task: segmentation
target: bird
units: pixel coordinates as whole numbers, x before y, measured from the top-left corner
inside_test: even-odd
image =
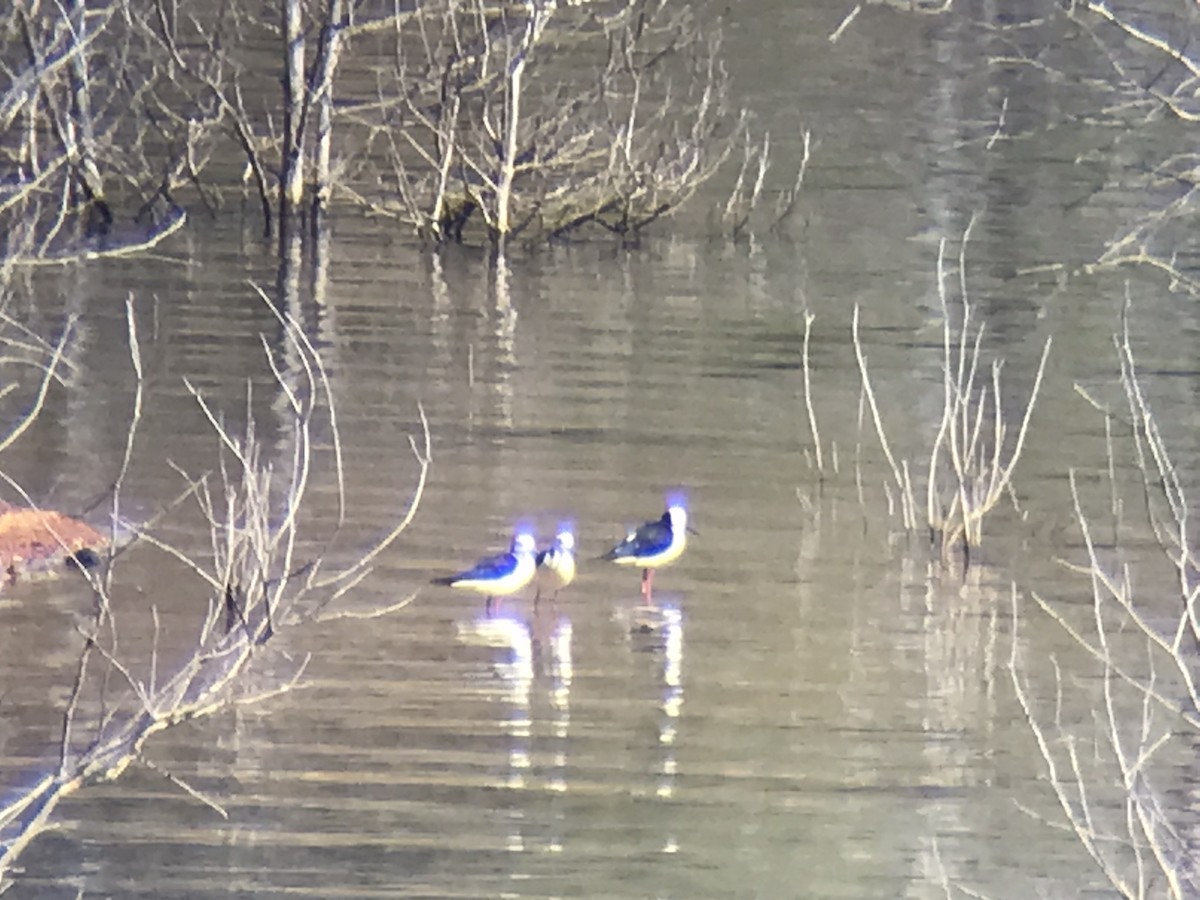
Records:
[[[576,576],[575,539],[572,530],[568,527],[561,527],[556,535],[554,542],[551,546],[538,552],[536,558],[537,570],[535,578],[537,593],[535,597],[535,606],[543,590],[553,592],[552,600],[556,601],[558,592],[572,582]]]
[[[514,594],[529,584],[537,571],[536,554],[536,543],[533,536],[522,530],[514,535],[509,552],[486,557],[480,560],[472,567],[455,574],[432,579],[431,583],[476,592],[487,596],[486,608],[490,613],[495,598]]]
[[[652,605],[652,583],[654,569],[674,562],[681,556],[686,548],[688,532],[693,530],[689,528],[686,508],[678,502],[672,502],[659,520],[647,522],[628,534],[626,538],[601,557],[602,560],[611,561],[619,565],[636,566],[643,568],[642,593],[646,603]]]

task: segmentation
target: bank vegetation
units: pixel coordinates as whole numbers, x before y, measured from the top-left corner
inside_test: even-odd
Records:
[[[20,0],[0,22],[0,58],[7,85],[0,100],[0,264],[41,265],[147,249],[197,216],[212,218],[231,208],[254,214],[264,233],[279,232],[283,249],[302,221],[313,227],[334,204],[380,217],[401,232],[430,243],[469,241],[501,248],[517,239],[529,245],[599,233],[627,242],[677,210],[728,162],[732,187],[716,218],[730,236],[746,229],[759,206],[770,161],[770,136],[752,133],[748,114],[733,103],[722,55],[722,25],[712,8],[675,0],[440,0],[400,6],[360,0],[238,0],[214,6],[165,0],[109,0],[99,3]],[[791,212],[799,180],[766,215],[773,221]]]

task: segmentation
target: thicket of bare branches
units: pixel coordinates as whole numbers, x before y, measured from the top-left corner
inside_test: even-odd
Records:
[[[0,19],[0,60],[8,87],[0,97],[0,169],[8,174],[0,189],[0,260],[7,266],[41,264],[140,251],[185,224],[180,192],[189,187],[188,199],[212,206],[216,201],[213,161],[238,164],[220,140],[227,134],[242,134],[250,142],[248,115],[240,101],[238,69],[230,54],[213,52],[214,47],[237,44],[248,19],[233,9],[225,16],[211,10],[204,18],[183,15],[172,4],[152,2],[64,3],[17,0],[11,12]]]
[[[1053,618],[1095,663],[1093,672],[1055,669],[1039,672],[1014,634],[1010,667],[1014,688],[1036,740],[1051,784],[1067,822],[1112,887],[1126,898],[1200,896],[1200,825],[1195,808],[1194,759],[1200,732],[1200,553],[1194,531],[1197,508],[1182,471],[1176,467],[1139,375],[1127,323],[1115,339],[1126,410],[1118,411],[1099,404],[1108,437],[1108,522],[1088,513],[1082,480],[1074,470],[1070,474],[1076,524],[1083,538],[1084,560],[1067,564],[1091,583],[1091,607],[1074,611],[1031,591],[1036,607]],[[1062,698],[1066,692],[1090,692],[1094,718],[1083,722],[1064,717]],[[1037,705],[1030,694],[1038,678],[1052,678],[1058,703]],[[1146,555],[1146,533],[1159,553],[1161,572]],[[1137,477],[1131,486],[1122,475],[1131,466]],[[1014,621],[1022,613],[1014,592]]]
[[[1149,200],[1138,217],[1109,242],[1091,268],[1145,265],[1167,272],[1175,286],[1200,294],[1200,281],[1178,259],[1195,253],[1196,218],[1200,213],[1200,156],[1194,151],[1192,126],[1200,122],[1200,102],[1196,101],[1200,78],[1199,22],[1189,4],[1156,8],[1132,6],[1122,7],[1090,0],[1067,5],[1062,12],[1091,44],[1109,72],[1110,82],[1103,114],[1128,122],[1127,134],[1118,140],[1142,143],[1148,130],[1161,128],[1182,138],[1176,143],[1161,141],[1144,167],[1119,170],[1118,186],[1137,189]]]
[[[946,240],[940,243],[937,265],[937,289],[942,313],[942,413],[936,429],[918,458],[905,457],[893,449],[885,417],[871,380],[868,354],[859,332],[859,311],[856,304],[850,329],[862,386],[858,414],[859,428],[874,431],[891,477],[883,485],[890,515],[907,534],[925,529],[945,562],[956,548],[962,550],[964,565],[970,565],[970,550],[983,542],[983,521],[1012,491],[1013,472],[1021,456],[1046,367],[1052,341],[1048,336],[1032,378],[1032,385],[1019,420],[1011,420],[1001,400],[1003,360],[993,359],[988,365],[983,347],[984,325],[974,323],[967,281],[967,250],[972,230],[969,225],[962,238],[956,274],[946,270]],[[812,399],[808,355],[810,317],[806,321],[803,366],[806,413],[816,446],[815,463],[823,472],[824,456]],[[866,505],[861,466],[864,451],[861,442],[856,452],[859,501]],[[917,498],[924,487],[924,512]]]
[[[533,242],[564,235],[590,225],[626,237],[675,210],[712,176],[737,146],[742,148],[741,179],[724,217],[729,231],[737,230],[758,200],[769,159],[769,140],[749,137],[745,113],[732,108],[720,51],[720,25],[681,0],[533,0],[495,5],[482,0],[440,0],[401,11],[364,0],[234,2],[212,7],[167,0],[113,0],[99,4],[18,0],[11,15],[0,18],[0,66],[9,85],[0,96],[0,170],[11,173],[0,186],[0,259],[21,265],[125,252],[153,244],[184,223],[184,210],[214,212],[239,194],[239,179],[255,197],[265,229],[304,210],[321,211],[339,197],[399,220],[415,233],[435,241],[487,238],[498,245],[518,235]]]
[[[1004,142],[1024,141],[1040,131],[1078,129],[1084,145],[1095,139],[1097,122],[1102,126],[1103,143],[1079,154],[1075,162],[1103,179],[1096,193],[1113,190],[1130,217],[1114,225],[1114,236],[1098,249],[1084,271],[1133,266],[1147,266],[1169,275],[1172,287],[1200,295],[1200,280],[1194,272],[1200,211],[1200,155],[1195,148],[1195,127],[1200,121],[1200,24],[1194,2],[1143,4],[1087,0],[1026,4],[1015,10],[943,0],[885,0],[879,3],[854,3],[829,38],[833,42],[865,18],[864,9],[883,7],[877,15],[912,14],[953,17],[973,22],[989,66],[1043,84],[1046,96],[1059,98],[1048,117],[1032,126],[1016,127],[1008,112],[1007,97],[979,130],[976,141],[991,151]],[[1073,265],[1057,261],[1041,268],[1070,273]],[[1066,139],[1063,144],[1076,152],[1076,144]]]
[[[318,475],[337,485],[340,513],[345,514],[336,412],[319,355],[293,320],[279,313],[279,342],[263,344],[274,376],[276,422],[266,443],[250,411],[252,398],[248,392],[244,428],[235,431],[196,387],[188,386],[213,431],[213,465],[209,472],[181,472],[182,492],[152,522],[131,521],[124,513],[122,500],[146,401],[142,354],[132,302],[127,309],[130,361],[136,390],[129,414],[129,436],[111,496],[112,543],[99,567],[85,572],[94,596],[94,611],[79,633],[80,650],[73,683],[64,707],[56,760],[36,781],[0,807],[0,891],[23,850],[50,823],[59,802],[85,785],[116,778],[132,764],[151,765],[141,754],[146,741],[160,731],[237,704],[252,703],[292,687],[308,663],[278,650],[277,636],[303,623],[349,614],[336,603],[368,574],[373,560],[408,526],[420,501],[430,460],[429,428],[410,443],[416,466],[414,489],[407,509],[385,535],[344,564],[332,568],[324,559],[343,518],[339,517],[333,534],[315,534],[305,523],[309,492]],[[142,622],[130,623],[130,605],[119,603],[121,592],[132,589],[116,576],[129,547],[164,555],[162,566],[180,568],[208,598],[207,610],[198,620],[190,651],[175,659],[158,648],[160,598],[138,608]],[[199,512],[208,530],[208,551],[188,552],[163,537],[171,516],[189,505]],[[41,396],[52,383],[63,353],[61,347],[43,348]],[[220,805],[171,773],[163,773],[187,792],[221,812]],[[361,616],[381,615],[409,602],[407,597],[386,608],[354,613]],[[151,634],[149,648],[130,635]],[[317,455],[317,442],[334,448]]]
[[[746,116],[730,108],[729,81],[720,58],[720,29],[700,25],[692,6],[666,0],[599,0],[570,4],[535,2],[497,6],[477,0],[422,14],[394,38],[392,67],[377,72],[378,97],[353,109],[375,152],[362,155],[363,175],[349,180],[349,185],[381,178],[395,193],[388,198],[356,197],[367,208],[397,217],[413,229],[439,240],[456,239],[472,228],[499,242],[526,233],[553,238],[591,224],[623,236],[632,235],[676,208],[712,176],[746,134]]]
[[[1127,322],[1115,338],[1124,410],[1093,402],[1104,416],[1109,464],[1099,491],[1085,473],[1069,472],[1075,522],[1083,541],[1084,560],[1066,563],[1091,585],[1091,603],[1082,609],[1029,590],[1030,602],[1013,601],[1012,681],[1064,820],[1105,880],[1121,897],[1200,897],[1200,830],[1193,773],[1200,722],[1200,565],[1195,533],[1195,472],[1177,466],[1138,371]],[[988,64],[1044,79],[1048,90],[1073,92],[1056,119],[1035,128],[1104,123],[1108,142],[1077,160],[1103,174],[1103,188],[1118,191],[1131,214],[1083,270],[1090,273],[1130,266],[1148,267],[1167,274],[1170,288],[1200,296],[1194,265],[1200,196],[1200,157],[1194,150],[1194,126],[1200,119],[1200,37],[1194,4],[1121,4],[1081,0],[1022,8],[1017,15],[952,2],[919,4],[886,3],[892,9],[961,17],[979,15],[980,41],[995,40]],[[1052,618],[1094,663],[1090,668],[1030,653],[1031,621],[1039,610]],[[999,120],[987,130],[986,147],[1030,136],[1013,130],[1001,107]],[[893,463],[894,485],[906,517],[915,504],[908,499],[909,469]],[[834,41],[859,18],[865,4],[855,4],[831,36]],[[1106,498],[1106,515],[1095,514],[1098,495]],[[1064,262],[1046,268],[1069,272]],[[930,524],[938,519],[930,502]]]

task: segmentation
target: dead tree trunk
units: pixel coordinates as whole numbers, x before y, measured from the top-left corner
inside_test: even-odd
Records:
[[[328,208],[332,187],[333,79],[337,69],[347,14],[345,0],[328,0],[326,12],[327,18],[317,62],[314,80],[313,102],[317,109],[317,131],[315,149],[314,178],[312,193],[314,220]]]
[[[284,37],[285,73],[283,83],[284,128],[281,164],[281,183],[279,211],[281,225],[300,208],[303,192],[303,168],[304,112],[306,93],[304,72],[305,62],[305,43],[303,27],[303,11],[300,0],[282,0],[282,32]]]
[[[495,189],[496,197],[494,236],[498,252],[503,253],[505,240],[513,229],[511,213],[513,184],[517,171],[521,117],[522,83],[529,58],[554,10],[555,4],[533,0],[527,4],[528,17],[514,49],[512,32],[505,35],[509,50],[508,75],[506,86],[504,117],[504,138]]]
[[[106,231],[113,222],[113,217],[105,200],[103,182],[96,160],[96,142],[92,108],[87,55],[81,51],[71,55],[70,74],[71,98],[71,112],[66,121],[73,147],[76,182],[90,207],[91,221],[88,229],[97,228]],[[85,0],[72,0],[70,15],[73,40],[80,46],[86,45],[88,38],[88,26]]]

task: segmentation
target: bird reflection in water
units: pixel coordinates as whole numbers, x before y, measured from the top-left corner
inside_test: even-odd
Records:
[[[648,788],[660,801],[669,801],[675,797],[678,784],[678,765],[677,748],[684,697],[683,664],[685,641],[685,622],[680,606],[674,603],[619,609],[614,616],[627,635],[629,649],[635,654],[644,655],[650,666],[642,670],[644,677],[655,681],[644,686],[653,691],[647,699],[655,704],[654,713],[644,721],[651,730],[646,736],[644,770],[650,782]],[[659,852],[671,854],[680,851],[677,836],[665,823],[671,819],[667,805],[664,809],[664,824]]]
[[[493,648],[499,651],[490,664],[502,688],[498,694],[500,725],[507,736],[508,756],[503,777],[496,786],[522,791],[538,788],[555,795],[565,794],[570,728],[570,695],[573,677],[572,645],[573,629],[569,619],[545,608],[528,619],[513,614],[485,615],[457,625],[459,641],[467,645]],[[506,846],[513,851],[525,850],[526,810],[523,805],[509,810],[511,827]],[[561,851],[561,828],[566,814],[558,808],[550,810],[550,829],[542,850]],[[534,758],[548,758],[550,763],[542,770],[543,777],[538,781]]]
[[[656,794],[663,798],[671,798],[675,793],[677,770],[675,748],[683,700],[682,668],[684,644],[683,616],[678,606],[664,605],[656,607],[635,607],[629,614],[632,649],[657,653],[661,664],[659,692],[658,742],[662,753],[660,758]]]
[[[568,790],[567,770],[571,722],[571,692],[573,680],[573,629],[570,620],[545,607],[528,619],[515,613],[493,614],[458,623],[458,640],[467,645],[495,649],[490,665],[499,687],[495,694],[498,721],[507,738],[507,758],[502,777],[494,785],[519,792],[505,812],[507,825],[506,846],[511,852],[561,852],[567,814],[566,800],[536,801],[527,792],[541,790],[541,796],[564,797]],[[620,612],[631,650],[654,664],[643,686],[653,692],[653,729],[645,773],[653,778],[652,795],[664,802],[675,797],[678,775],[677,742],[684,697],[683,677],[684,619],[679,605],[665,603],[651,607],[640,606]],[[660,853],[675,853],[680,849],[676,835],[664,829]],[[528,840],[536,833],[538,839],[532,847]]]

